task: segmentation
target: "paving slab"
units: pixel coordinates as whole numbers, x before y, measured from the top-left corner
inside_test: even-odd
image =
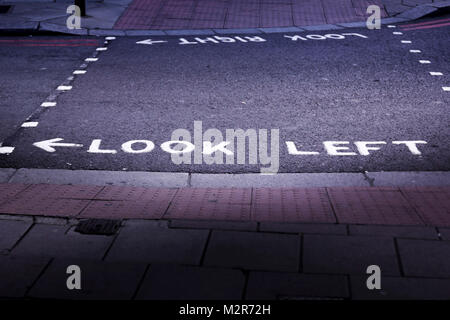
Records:
[[[176,263],[192,265],[199,265],[205,247],[208,235],[208,230],[197,230],[169,229],[166,222],[135,220],[130,220],[125,223],[106,257],[106,261],[138,261],[150,263]]]
[[[300,253],[300,236],[264,233],[259,233],[232,231],[223,231],[213,230],[209,242],[205,255],[204,262],[205,266],[240,268],[251,270],[282,271],[297,271]]]
[[[5,220],[0,220],[0,252],[6,252],[6,250],[11,250],[13,247],[21,238],[32,225],[34,223],[25,221]]]
[[[91,260],[101,260],[109,247],[113,239],[112,237],[96,235],[85,235],[73,232],[69,226],[35,224],[27,234],[12,251],[12,254],[19,256],[36,257],[44,257],[73,258]]]
[[[323,234],[346,235],[347,233],[347,226],[345,225],[332,224],[326,223],[320,224],[298,223],[274,222],[261,222],[259,228],[260,231],[265,232],[291,233],[306,234]]]
[[[4,183],[8,182],[12,175],[15,173],[16,169],[8,168],[0,168],[0,183]]]
[[[436,228],[432,227],[412,226],[380,226],[372,225],[349,225],[349,235],[363,235],[402,238],[434,239],[437,240],[438,238],[438,234]]]
[[[411,277],[435,277],[450,278],[450,242],[446,241],[420,240],[398,239],[398,248],[401,261],[404,272],[405,275]]]
[[[193,229],[204,229],[227,230],[252,231],[257,231],[257,222],[251,221],[220,221],[198,220],[171,220],[169,224],[170,228]]]
[[[350,281],[351,285],[352,299],[359,300],[450,300],[450,279],[435,279],[413,278],[387,277],[382,276],[381,281],[381,289],[369,290],[366,285],[367,277],[359,277],[351,276]]]
[[[350,274],[359,275],[366,274],[367,267],[371,265],[379,265],[384,275],[400,275],[399,267],[393,239],[377,237],[360,236],[303,235],[303,272],[311,273]]]
[[[246,293],[246,299],[253,300],[266,300],[289,299],[295,300],[334,299],[343,299],[349,297],[348,285],[346,276],[334,275],[318,275],[306,274],[286,273],[264,272],[250,272]]]
[[[244,275],[242,271],[229,269],[211,268],[153,264],[150,267],[137,294],[136,299],[141,300],[240,300],[243,294],[245,279]]]
[[[446,186],[450,185],[450,172],[437,171],[433,172],[425,172],[367,172],[366,174],[370,179],[374,179],[372,184],[375,186]]]
[[[131,300],[137,289],[147,267],[147,264],[131,263],[111,263],[99,261],[86,261],[75,259],[54,259],[36,283],[34,285],[26,297],[49,299],[77,299],[88,300],[92,299],[97,300]],[[81,272],[81,290],[74,289],[68,290],[66,282],[71,273],[67,273],[68,267],[73,265],[78,266]]]
[[[0,255],[0,297],[9,298],[20,298],[24,297],[26,293],[48,264],[50,260],[49,258],[24,257],[4,256]]]

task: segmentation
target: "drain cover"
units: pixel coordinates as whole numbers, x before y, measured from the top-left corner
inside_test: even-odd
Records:
[[[0,14],[4,14],[8,12],[10,10],[11,6],[12,5],[0,5]]]
[[[84,234],[107,235],[114,235],[119,228],[121,224],[121,220],[101,219],[88,219],[80,221],[75,230],[77,232]]]

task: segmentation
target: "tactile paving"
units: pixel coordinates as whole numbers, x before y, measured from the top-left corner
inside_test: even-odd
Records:
[[[21,192],[25,190],[30,185],[26,184],[12,184],[8,183],[6,184],[0,184],[0,204],[16,196]]]
[[[19,197],[8,201],[0,205],[0,213],[7,214],[41,215],[44,216],[56,216],[73,217],[78,215],[86,206],[90,200],[68,199],[40,198],[23,198]]]
[[[328,192],[339,223],[364,224],[406,225],[419,225],[423,223],[415,210],[406,200],[398,189],[388,187],[380,188],[376,187],[366,188],[360,188],[345,187],[341,188],[328,188]]]
[[[237,204],[251,204],[251,198],[252,188],[183,188],[178,191],[174,199],[174,203],[183,202],[207,202],[211,203],[216,202],[222,203]]]
[[[450,226],[450,187],[417,187],[413,188],[400,188],[407,199],[416,209],[426,224],[436,226]]]
[[[252,220],[257,221],[273,221],[296,222],[325,222],[332,223],[336,222],[331,205],[326,192],[325,188],[312,188],[308,189],[298,188],[284,188],[280,189],[260,188],[254,189],[254,198],[252,208]]]
[[[115,200],[138,201],[171,201],[173,197],[177,191],[176,189],[162,188],[146,188],[142,187],[120,186],[106,186],[94,199],[103,200]]]
[[[130,219],[134,218],[145,219],[160,219],[168,208],[170,201],[110,201],[96,200],[91,202],[81,214],[80,218],[93,218],[116,219]]]
[[[19,196],[25,200],[28,199],[42,199],[46,198],[59,199],[94,199],[97,194],[102,190],[103,186],[72,185],[39,184],[34,184],[36,185],[32,185],[20,194]]]

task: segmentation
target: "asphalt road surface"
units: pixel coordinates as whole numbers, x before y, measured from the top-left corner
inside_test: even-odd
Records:
[[[209,36],[163,37],[136,37],[118,38],[103,45],[104,38],[32,37],[36,41],[71,39],[98,40],[97,46],[18,46],[0,42],[1,67],[0,134],[3,150],[0,156],[0,167],[189,172],[260,172],[263,167],[272,166],[272,171],[287,172],[432,171],[448,171],[450,167],[449,131],[450,83],[450,26],[406,30],[399,25],[395,28],[384,27],[380,30],[346,29],[283,34],[261,35],[236,35],[206,40]],[[255,150],[264,154],[264,129],[272,134],[267,137],[270,157],[251,156],[254,145],[246,146],[244,163],[236,165],[238,148],[226,147],[233,153],[228,164],[212,163],[201,152],[202,140],[211,140],[198,134],[209,129],[218,129],[209,132],[226,140],[227,129],[254,129],[258,142]],[[175,164],[168,150],[179,151],[181,144],[160,144],[177,139],[173,135],[175,129],[184,129],[184,141],[190,133],[192,145],[184,144],[184,163]],[[51,101],[56,87],[62,84],[73,87],[56,96],[56,106],[43,108],[40,103]],[[74,75],[75,79],[67,82],[73,71],[81,69],[87,73]],[[98,59],[79,67],[95,53]],[[224,154],[218,151],[214,153],[217,162]],[[276,145],[279,145],[279,166],[277,162]],[[106,51],[95,51],[102,46],[108,47]],[[26,127],[21,127],[24,122],[32,122]],[[221,141],[214,140],[212,147]],[[188,152],[193,145],[196,150]]]

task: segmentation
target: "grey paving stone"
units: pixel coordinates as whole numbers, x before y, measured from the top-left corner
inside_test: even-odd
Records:
[[[406,6],[400,3],[386,3],[385,5],[386,13],[387,11],[388,15],[393,16],[405,11],[406,11],[412,8],[410,6]]]
[[[308,273],[353,274],[366,274],[366,270],[369,265],[378,265],[385,275],[400,275],[393,239],[381,237],[345,236],[311,235],[305,235],[303,246],[303,271]]]
[[[382,18],[381,20],[381,24],[394,24],[403,22],[408,21],[408,19],[404,19],[395,17],[392,17],[388,18]]]
[[[40,22],[39,25],[39,30],[44,31],[50,31],[55,32],[66,33],[82,35],[86,35],[88,34],[88,30],[84,28],[78,29],[68,29],[66,25],[63,25],[46,22]]]
[[[260,28],[258,29],[264,33],[269,33],[267,34],[274,33],[285,33],[296,32],[300,32],[304,31],[304,29],[297,27],[274,27],[270,28]]]
[[[238,270],[206,268],[169,265],[151,265],[135,299],[168,300],[238,300],[242,298],[245,280],[244,274]]]
[[[298,267],[300,251],[300,237],[293,235],[287,235],[264,233],[229,231],[219,231],[213,230],[206,252],[204,261],[204,265],[209,266],[234,267],[255,270],[280,271],[297,271]]]
[[[348,28],[354,28],[367,27],[366,22],[351,22],[347,23],[338,23],[335,25]]]
[[[349,235],[364,235],[383,236],[387,237],[408,238],[431,239],[438,239],[438,235],[436,229],[432,227],[412,226],[386,226],[364,225],[349,225]]]
[[[106,185],[156,187],[182,187],[187,186],[188,177],[188,173],[172,173],[150,172],[129,172],[113,171],[91,170],[74,170],[52,169],[19,169],[9,182],[22,183],[34,183],[69,184],[94,185]]]
[[[164,31],[160,30],[125,30],[125,34],[128,36],[163,36],[167,34]]]
[[[316,298],[326,299],[349,298],[348,284],[346,276],[336,275],[317,275],[289,273],[257,272],[250,272],[246,293],[246,299],[263,300],[288,299],[318,299]]]
[[[111,263],[99,261],[81,261],[77,259],[57,259],[52,262],[32,288],[27,296],[35,298],[72,299],[112,299],[131,300],[147,268],[147,264],[131,263]],[[81,290],[74,289],[68,290],[66,282],[71,273],[67,274],[67,268],[72,265],[79,266],[81,273]]]
[[[259,230],[265,232],[295,233],[314,234],[324,234],[347,235],[347,225],[329,224],[317,224],[295,223],[288,223],[266,222],[261,222],[260,225]]]
[[[9,298],[16,298],[23,297],[34,282],[49,262],[51,258],[38,258],[5,256],[0,256],[0,297]]]
[[[381,276],[381,289],[369,290],[366,285],[367,277],[355,277],[351,276],[350,281],[351,285],[352,299],[373,300],[450,300],[450,279],[435,279],[413,278],[385,277]]]
[[[125,31],[121,30],[107,29],[89,29],[88,33],[90,34],[88,35],[105,36],[125,36]]]
[[[13,175],[16,171],[16,169],[6,168],[0,168],[0,183],[7,183],[9,180]]]
[[[405,5],[412,7],[424,4],[429,4],[433,2],[433,0],[402,0],[402,3]]]
[[[321,31],[332,30],[343,29],[343,28],[337,25],[331,24],[324,24],[324,25],[306,26],[302,26],[302,28],[308,31]]]
[[[191,35],[213,35],[216,33],[211,29],[196,29],[192,30],[165,30],[165,33],[168,35],[181,35],[179,36],[186,35],[184,36]]]
[[[439,228],[439,232],[443,240],[450,240],[450,228]]]
[[[450,242],[446,241],[418,240],[413,240],[399,239],[398,242],[399,253],[405,275],[408,276],[431,277],[437,277],[450,278]]]
[[[450,185],[450,172],[437,171],[435,172],[368,172],[367,175],[370,178],[375,180],[373,182],[374,186],[445,186]]]
[[[13,254],[20,256],[26,256],[63,257],[86,259],[102,259],[113,239],[112,237],[96,235],[85,235],[73,232],[68,226],[41,224],[35,224],[26,235],[12,251]]]
[[[418,6],[403,12],[398,15],[397,17],[402,18],[411,19],[411,20],[420,18],[437,10],[437,8],[430,6]]]
[[[201,229],[206,229],[229,230],[252,231],[257,231],[257,222],[249,221],[244,221],[240,222],[236,221],[218,221],[196,220],[170,220],[170,227],[173,228]]]
[[[214,29],[214,31],[218,34],[258,34],[262,33],[259,29],[253,28],[233,28],[229,29]]]
[[[117,238],[110,250],[106,258],[107,261],[139,261],[151,263],[177,263],[195,265],[199,264],[205,247],[209,231],[203,230],[169,229],[159,222],[159,224],[152,221],[132,220],[126,222],[123,228],[121,229]]]
[[[322,187],[345,186],[370,186],[361,173],[302,173],[298,174],[294,173],[280,173],[275,175],[247,174],[191,174],[191,186],[194,187],[245,187]]]
[[[434,0],[434,1],[431,5],[435,7],[440,8],[450,7],[450,1],[446,0],[448,1],[438,1]]]
[[[0,220],[0,252],[12,249],[12,248],[32,225],[32,222],[21,221],[13,220]]]

